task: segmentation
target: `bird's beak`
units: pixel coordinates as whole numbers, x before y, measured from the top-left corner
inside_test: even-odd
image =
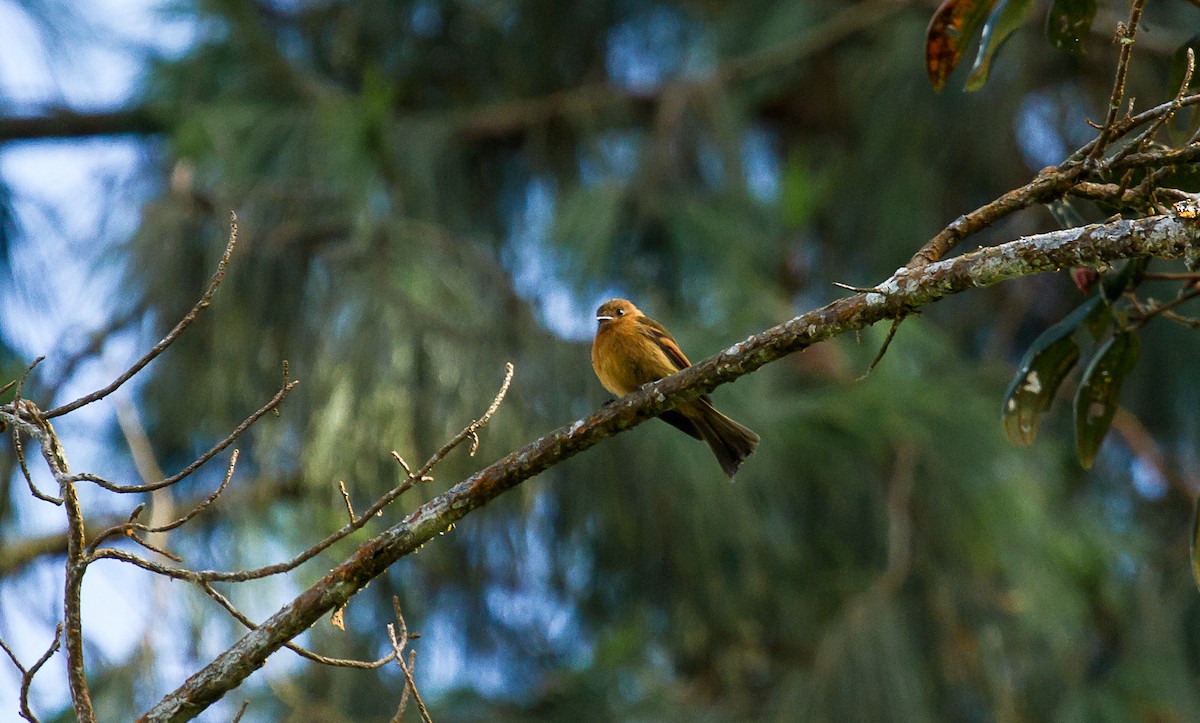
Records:
[[[606,321],[612,321],[615,317],[608,315],[597,315],[595,319],[599,322]]]

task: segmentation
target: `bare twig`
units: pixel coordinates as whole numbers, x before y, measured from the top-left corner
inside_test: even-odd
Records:
[[[217,269],[200,299],[169,333],[128,369],[107,386],[69,403],[52,409],[44,414],[47,419],[57,417],[104,398],[120,387],[170,346],[191,324],[201,312],[209,306],[217,288],[223,279],[231,256],[237,241],[237,216],[231,211],[229,239]]]
[[[413,477],[413,473],[409,465],[403,457],[398,452],[393,450],[391,454],[396,461],[400,464],[408,477]]]
[[[56,626],[54,639],[49,647],[35,663],[27,669],[20,662],[14,653],[4,641],[0,639],[0,648],[4,651],[21,674],[21,683],[19,691],[20,711],[21,716],[32,723],[37,723],[37,719],[30,708],[28,701],[29,690],[33,678],[41,668],[60,647],[63,627],[61,623]]]
[[[1143,326],[1156,316],[1160,315],[1200,296],[1200,289],[1192,287],[1171,301],[1152,305],[1131,315],[1131,327],[1136,328]]]
[[[410,697],[410,688],[407,684],[402,688],[401,698],[396,712],[392,718],[390,723],[401,723]],[[409,649],[408,668],[411,670],[415,669],[415,665],[416,649]]]
[[[14,451],[17,459],[19,467],[31,493],[36,498],[58,505],[62,505],[63,501],[60,497],[56,497],[40,491],[34,482],[27,462],[21,438],[21,425],[15,423],[12,430]],[[18,420],[24,411],[31,417],[29,421],[36,425],[39,413],[35,405],[23,404],[22,395],[25,382],[34,368],[44,360],[44,356],[35,359],[32,363],[28,365],[21,377],[14,382],[16,387],[11,407]]]
[[[1126,80],[1134,42],[1146,0],[1132,0],[1129,18],[1126,24],[1118,24],[1116,39],[1120,46],[1116,73],[1104,124],[1088,157],[1092,161],[1099,159],[1113,139],[1118,136],[1116,128],[1117,115],[1124,99]]]
[[[367,670],[374,670],[382,667],[395,658],[394,652],[374,661],[364,661],[334,658],[318,654],[296,644],[289,642],[284,646],[302,657],[316,663],[331,666]],[[255,630],[258,626],[234,606],[231,601],[206,582],[200,582],[196,584],[241,624],[250,630]]]
[[[840,282],[831,282],[832,285],[839,288],[857,293],[878,293],[878,290],[873,288],[861,287],[854,286]]]
[[[238,711],[234,717],[231,723],[239,723],[248,708],[250,701],[249,699],[244,699]]]
[[[347,510],[350,523],[352,524],[355,522],[356,518],[348,492],[343,481],[339,479],[338,484],[339,489]]]
[[[450,440],[430,458],[418,473],[418,477],[423,477],[452,450],[468,438],[472,439],[473,443],[470,452],[473,457],[476,450],[478,442],[477,432],[488,423],[499,407],[507,392],[514,373],[514,365],[510,362],[506,362],[505,369],[505,378],[499,390],[492,403],[481,417],[472,422]]]
[[[1162,318],[1187,327],[1193,329],[1200,329],[1200,319],[1181,315],[1171,311],[1166,311],[1161,314]]]
[[[57,505],[63,505],[63,499],[40,491],[34,482],[28,465],[21,440],[21,430],[19,425],[14,425],[12,430],[14,451],[20,469],[29,489],[31,494],[38,499]]]
[[[126,521],[106,528],[102,532],[96,536],[86,549],[88,556],[92,555],[97,547],[104,541],[117,534],[129,534],[133,529],[133,524],[145,509],[146,503],[141,503],[134,508],[129,515]]]
[[[1106,160],[1106,165],[1111,166],[1117,164],[1135,151],[1146,149],[1151,143],[1158,132],[1174,115],[1181,108],[1188,91],[1195,68],[1195,58],[1194,51],[1189,47],[1187,51],[1184,77],[1169,110],[1157,116],[1144,131],[1122,147],[1112,158]],[[1161,174],[1165,174],[1169,169],[1164,167],[1157,170]]]
[[[135,522],[137,518],[145,507],[144,503],[135,508],[126,522],[109,527],[95,537],[88,546],[88,555],[92,554],[99,545],[114,535],[121,534],[131,535],[135,530],[150,533],[162,533],[176,529],[213,504],[229,485],[239,456],[239,450],[235,449],[231,457],[224,478],[216,490],[195,505],[182,516],[163,525],[153,526]],[[152,547],[157,553],[162,551]],[[168,554],[173,559],[178,559]]]
[[[151,551],[168,558],[177,563],[183,563],[183,558],[165,549],[150,542],[139,535],[135,532],[129,530],[127,537],[142,546]]]
[[[184,524],[213,504],[228,486],[232,478],[239,456],[240,450],[235,449],[232,453],[226,472],[218,488],[207,497],[192,508],[182,516],[166,524],[156,526],[134,525],[138,529],[152,533],[160,533],[176,529]]]
[[[413,669],[414,657],[409,658],[410,664],[406,664],[404,659],[403,650],[409,639],[407,626],[401,613],[398,598],[393,595],[393,610],[401,630],[398,637],[394,624],[388,623],[387,628],[388,636],[392,647],[394,656],[403,673],[406,683],[406,689],[411,690],[412,696],[416,703],[422,719],[425,723],[432,723],[427,709],[421,697],[413,676]],[[403,711],[406,700],[402,699],[400,711]],[[397,716],[402,714],[398,711]]]
[[[311,559],[338,541],[364,526],[390,503],[420,482],[431,480],[428,474],[450,451],[488,423],[497,410],[508,390],[514,371],[512,363],[506,363],[505,379],[491,404],[482,416],[469,424],[439,450],[415,473],[409,471],[407,465],[398,453],[393,452],[393,457],[406,469],[408,476],[402,483],[379,498],[359,517],[288,561],[249,570],[223,571],[195,571],[161,566],[128,553],[110,548],[99,549],[92,555],[96,559],[113,559],[133,564],[154,573],[181,580],[212,582],[216,581],[237,582],[262,578],[290,571]]]
[[[263,416],[277,407],[291,390],[300,383],[297,379],[284,384],[266,404],[252,414],[227,436],[177,474],[157,482],[138,485],[125,485],[114,483],[95,475],[86,473],[75,475],[72,480],[92,482],[110,491],[121,493],[136,493],[153,491],[173,485],[190,475],[217,454],[232,444],[243,433]]]
[[[877,354],[870,364],[868,368],[856,381],[862,381],[866,379],[881,361],[886,353],[895,337],[899,326],[906,317],[906,315],[900,315],[895,318],[890,326],[886,337]]]

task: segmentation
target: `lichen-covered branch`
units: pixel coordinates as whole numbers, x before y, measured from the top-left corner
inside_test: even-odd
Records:
[[[363,545],[349,558],[182,684],[144,715],[142,721],[190,720],[264,664],[266,658],[326,614],[340,606],[395,561],[412,552],[476,508],[544,470],[650,418],[815,343],[901,315],[955,293],[1037,273],[1076,266],[1102,267],[1122,259],[1144,256],[1179,258],[1188,248],[1200,245],[1200,223],[1164,215],[1032,236],[915,268],[904,267],[871,291],[838,300],[751,337],[676,374],[652,384],[580,420],[556,430],[470,476]]]

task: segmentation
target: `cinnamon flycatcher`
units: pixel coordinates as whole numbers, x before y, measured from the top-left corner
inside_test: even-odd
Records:
[[[595,373],[604,387],[617,396],[627,395],[642,385],[655,381],[691,365],[669,332],[659,323],[647,317],[630,301],[618,298],[607,301],[595,312],[598,325],[592,348],[592,362]],[[716,410],[709,397],[705,395],[658,416],[665,421],[693,437],[702,440],[710,447],[725,474],[731,479],[747,456],[754,451],[759,441],[757,434]]]

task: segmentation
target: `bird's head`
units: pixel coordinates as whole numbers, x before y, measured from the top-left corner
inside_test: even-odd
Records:
[[[632,318],[640,315],[640,312],[633,303],[624,299],[616,298],[605,302],[598,309],[596,313],[596,320],[600,326],[625,318]]]

